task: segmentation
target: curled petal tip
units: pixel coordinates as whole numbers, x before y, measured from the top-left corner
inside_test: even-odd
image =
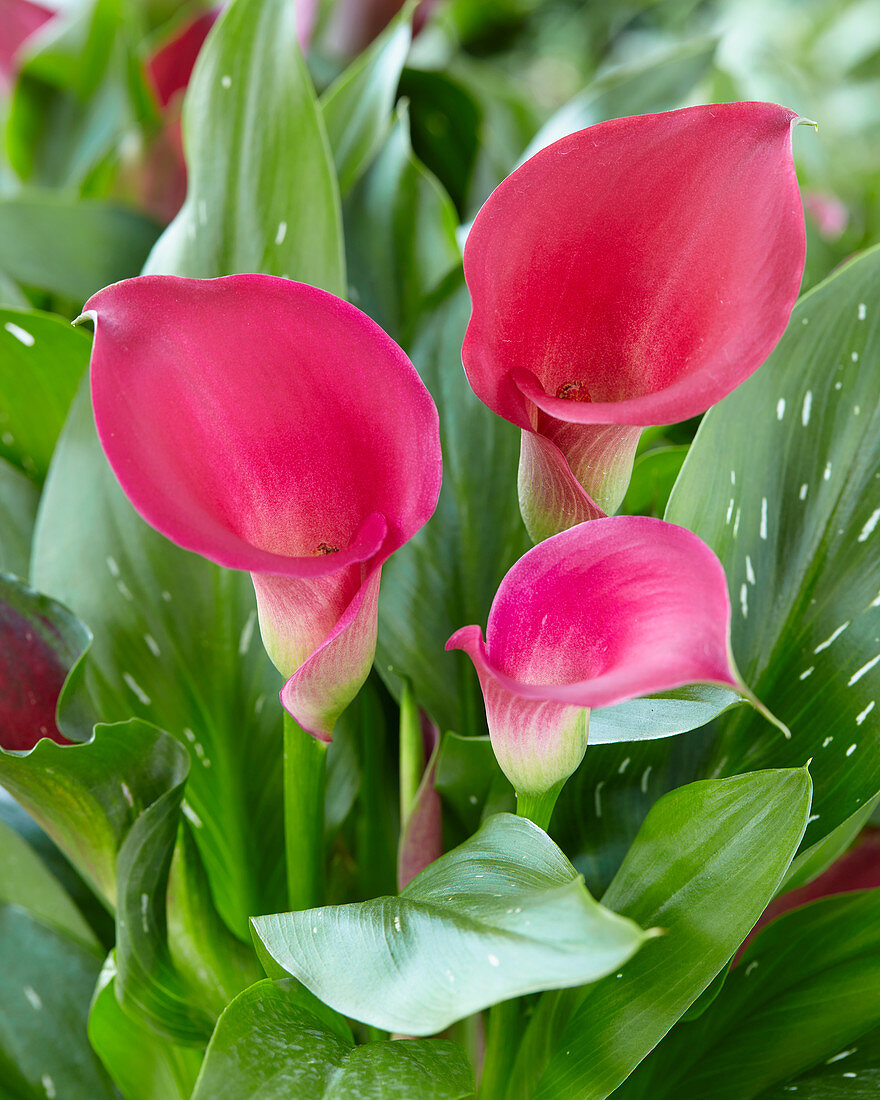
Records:
[[[461,628],[454,633],[445,644],[445,651],[461,650],[471,655],[475,652],[478,652],[483,645],[483,636],[481,628],[476,625],[470,625]]]

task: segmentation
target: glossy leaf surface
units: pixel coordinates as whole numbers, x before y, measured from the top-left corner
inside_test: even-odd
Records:
[[[760,932],[731,972],[721,993],[698,1022],[679,1025],[619,1090],[621,1100],[663,1100],[684,1095],[711,1096],[720,1100],[750,1100],[764,1095],[764,1090],[840,1054],[867,1031],[880,1025],[880,890],[827,898],[784,915]],[[839,1072],[846,1072],[845,1059],[840,1059]]]
[[[294,1095],[300,1100],[462,1100],[473,1092],[473,1075],[462,1048],[446,1040],[405,1040],[372,1042],[357,1046],[332,1026],[320,1010],[293,980],[257,982],[232,1002],[218,1022],[192,1100],[235,1100],[243,1096],[259,1096],[264,1100],[286,1100]]]
[[[565,856],[542,831],[526,819],[504,814],[491,816],[476,835],[420,873],[398,897],[253,919],[253,927],[272,957],[325,1002],[345,1014],[390,1031],[429,1035],[490,1004],[529,992],[592,981],[620,967],[647,938],[637,925],[604,909],[591,898]]]
[[[664,1036],[732,955],[775,892],[802,837],[809,812],[811,783],[805,770],[779,770],[696,783],[672,792],[653,807],[602,902],[644,925],[657,924],[667,933],[647,947],[618,977],[612,976],[579,993],[560,995],[539,1008],[512,1077],[509,1099],[534,1095],[541,1100],[562,1100],[574,1095],[597,1100],[607,1097]]]

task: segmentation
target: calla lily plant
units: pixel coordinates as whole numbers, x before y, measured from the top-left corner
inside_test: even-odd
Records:
[[[792,146],[798,111],[755,100],[681,107],[700,95],[682,67],[711,69],[715,40],[690,43],[686,59],[602,78],[554,120],[512,86],[499,98],[485,26],[542,23],[542,9],[488,14],[475,5],[229,0],[223,11],[142,4],[147,49],[122,5],[83,7],[88,51],[65,33],[45,52],[49,8],[6,0],[16,22],[0,30],[0,77],[11,87],[9,145],[38,187],[0,197],[0,419],[0,1067],[0,1093],[53,1100],[356,1100],[620,1100],[849,1095],[879,1074],[880,895],[874,887],[791,909],[791,899],[846,851],[880,804],[878,701],[880,253],[867,251],[803,296],[806,233]],[[119,136],[140,129],[171,151],[126,187],[166,223],[118,206],[127,171]],[[811,194],[846,194],[849,243],[859,206],[832,173],[798,165]],[[39,275],[55,227],[69,270]],[[621,56],[588,6],[596,55]]]

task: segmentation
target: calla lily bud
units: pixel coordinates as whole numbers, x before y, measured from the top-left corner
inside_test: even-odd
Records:
[[[583,523],[546,540],[524,555],[503,578],[489,613],[485,642],[478,626],[465,626],[449,639],[446,649],[463,649],[474,663],[483,693],[490,735],[497,760],[519,795],[538,796],[557,787],[577,768],[587,747],[589,710],[694,683],[720,684],[748,695],[736,673],[729,647],[731,610],[724,570],[711,549],[693,533],[658,519],[623,516]]]
[[[606,122],[559,140],[525,162],[493,192],[476,217],[464,250],[464,269],[474,308],[463,346],[463,361],[472,390],[489,408],[523,429],[519,495],[525,521],[534,540],[617,509],[626,490],[641,427],[683,421],[718,402],[759,367],[782,335],[799,290],[805,255],[803,216],[791,152],[791,131],[799,116],[786,108],[762,102],[704,106]]]
[[[434,403],[405,354],[376,324],[354,307],[317,288],[265,275],[236,275],[209,281],[150,275],[115,284],[97,293],[84,308],[96,324],[91,364],[92,395],[99,438],[121,486],[142,517],[172,541],[219,564],[252,573],[263,640],[271,658],[287,679],[281,700],[300,725],[327,741],[336,720],[369,673],[375,646],[378,589],[382,563],[429,519],[436,505],[441,477],[438,419]]]

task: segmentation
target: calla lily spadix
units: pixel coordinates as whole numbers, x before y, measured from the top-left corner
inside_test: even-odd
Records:
[[[90,383],[98,433],[108,459],[125,493],[144,519],[176,543],[222,565],[252,573],[263,640],[272,661],[287,678],[281,701],[302,727],[324,741],[330,739],[334,722],[365,680],[374,656],[380,567],[433,514],[442,480],[437,414],[433,401],[403,351],[371,320],[354,307],[317,288],[270,276],[245,274],[204,281],[161,276],[139,277],[104,288],[86,303],[84,314],[95,321]]]
[[[478,626],[464,626],[449,639],[446,649],[463,649],[474,663],[483,692],[490,735],[497,760],[519,795],[539,795],[560,785],[578,767],[587,746],[589,709],[610,706],[638,697],[695,683],[729,686],[756,703],[737,675],[729,644],[731,610],[724,570],[712,550],[697,536],[683,528],[653,518],[621,516],[582,523],[540,543],[521,558],[503,578],[489,612],[485,641]]]
[[[533,156],[497,187],[477,215],[464,248],[464,268],[473,308],[463,347],[463,363],[474,392],[490,408],[522,429],[520,499],[524,520],[534,540],[617,509],[626,490],[641,427],[683,421],[718,402],[759,367],[783,333],[800,286],[805,252],[803,217],[791,152],[791,131],[799,116],[784,107],[762,103],[733,103],[609,121],[561,139]]]

